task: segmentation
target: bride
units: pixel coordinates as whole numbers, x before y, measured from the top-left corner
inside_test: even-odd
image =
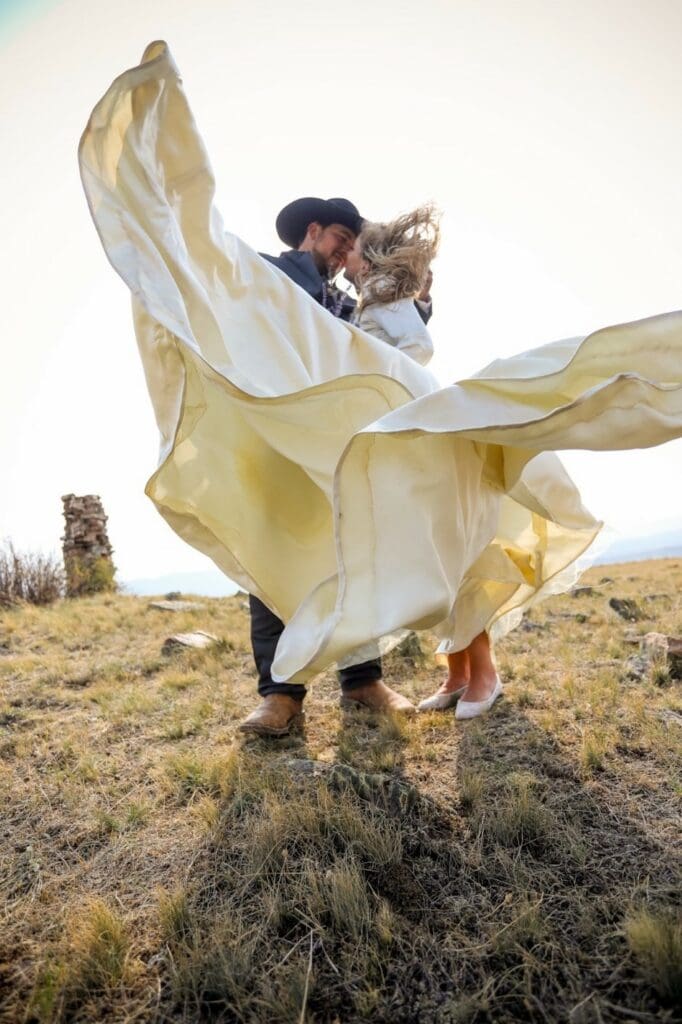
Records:
[[[354,322],[369,333],[393,346],[422,365],[426,365],[433,355],[434,347],[430,334],[415,304],[437,253],[440,239],[439,218],[432,206],[424,205],[388,223],[365,223],[346,259],[344,275],[358,291],[359,299]],[[419,710],[446,710],[456,705],[455,718],[461,719],[473,718],[490,709],[504,690],[493,662],[488,633],[483,629],[463,650],[447,654],[448,675],[436,693],[420,702]]]

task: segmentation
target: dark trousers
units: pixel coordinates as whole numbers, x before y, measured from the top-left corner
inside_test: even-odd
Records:
[[[271,669],[277,643],[284,628],[283,622],[255,596],[249,595],[251,619],[251,639],[254,658],[258,672],[258,692],[263,697],[274,693],[283,694],[300,699],[305,696],[306,690],[302,684],[276,682],[272,680]],[[338,672],[339,683],[345,692],[370,681],[382,679],[381,659],[374,659],[368,662],[352,666]]]

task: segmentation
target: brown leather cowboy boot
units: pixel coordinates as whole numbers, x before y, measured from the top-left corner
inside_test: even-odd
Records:
[[[274,693],[264,697],[261,703],[239,726],[240,731],[264,736],[279,737],[288,735],[294,725],[301,725],[304,718],[303,709],[303,702],[287,695]]]
[[[343,691],[340,701],[341,708],[360,708],[378,712],[389,712],[407,714],[414,714],[416,710],[413,704],[409,700],[390,688],[381,680],[373,680],[361,686]]]

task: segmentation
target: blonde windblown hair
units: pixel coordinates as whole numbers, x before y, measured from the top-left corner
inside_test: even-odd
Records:
[[[426,204],[387,223],[365,223],[359,237],[360,256],[369,264],[369,269],[362,274],[359,308],[416,296],[423,286],[430,265],[437,253],[440,239],[440,213],[430,204]]]

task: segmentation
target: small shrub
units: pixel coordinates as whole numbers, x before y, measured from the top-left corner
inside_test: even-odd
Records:
[[[101,557],[91,561],[83,559],[68,558],[66,570],[68,596],[74,597],[104,592],[112,592],[117,590],[117,585],[115,579],[115,567],[109,558]]]
[[[50,604],[62,596],[64,591],[64,574],[60,563],[53,556],[32,552],[18,553],[9,540],[0,551],[0,607],[9,607],[22,603],[41,605]]]

